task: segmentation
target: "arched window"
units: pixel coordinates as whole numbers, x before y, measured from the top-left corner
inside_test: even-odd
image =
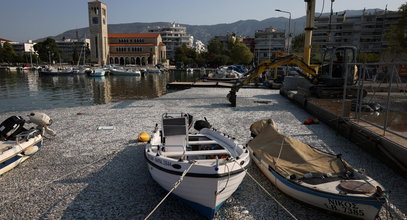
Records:
[[[115,61],[114,64],[119,64],[119,58],[117,57],[115,57]]]

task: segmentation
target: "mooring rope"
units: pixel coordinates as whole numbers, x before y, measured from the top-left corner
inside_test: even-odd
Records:
[[[284,210],[290,215],[293,219],[298,220],[289,210],[274,197],[253,177],[248,171],[248,170],[241,166],[240,164],[235,161],[248,175],[264,192],[268,195]]]
[[[154,208],[144,219],[145,220],[147,220],[165,200],[178,186],[182,183],[183,179],[185,176],[196,162],[197,161],[193,161],[189,167],[183,172],[181,176],[178,180],[174,185],[172,188],[165,196]]]

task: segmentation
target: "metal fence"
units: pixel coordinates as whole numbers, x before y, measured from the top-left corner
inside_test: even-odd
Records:
[[[342,103],[342,116],[346,117],[355,122],[361,124],[367,124],[376,128],[384,136],[388,133],[396,135],[407,140],[407,63],[373,63],[365,64],[357,63],[348,65],[345,72],[344,93]],[[357,75],[358,79],[354,85],[350,85],[348,80],[352,77],[350,73],[352,68],[356,65],[358,69]],[[350,99],[349,96],[351,89],[355,89],[356,97]]]

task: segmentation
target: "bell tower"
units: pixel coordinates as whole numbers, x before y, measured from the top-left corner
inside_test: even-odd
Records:
[[[100,65],[106,65],[107,63],[109,51],[108,42],[107,14],[107,6],[103,3],[97,0],[95,1],[88,2],[88,10],[89,24],[90,36],[91,58],[91,62],[96,63]]]

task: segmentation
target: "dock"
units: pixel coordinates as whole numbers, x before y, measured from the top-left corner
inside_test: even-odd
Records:
[[[216,88],[214,87],[221,88],[232,88],[234,85],[234,83],[218,82],[203,82],[199,81],[197,82],[172,82],[167,84],[167,89],[188,89],[194,87],[211,87]]]

